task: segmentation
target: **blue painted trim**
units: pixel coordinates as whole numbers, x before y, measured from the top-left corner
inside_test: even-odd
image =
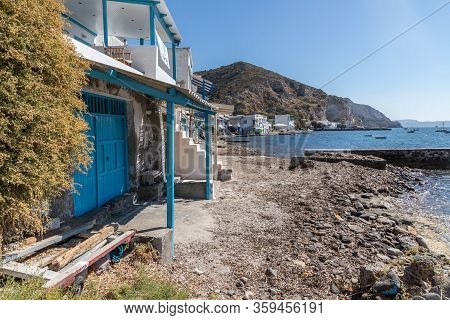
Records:
[[[169,38],[170,38],[172,43],[180,43],[173,37],[177,34],[175,33],[173,33],[168,26],[168,25],[164,19],[167,15],[163,14],[161,14],[156,6],[155,5],[156,13],[156,17],[164,29]]]
[[[153,46],[157,45],[156,44],[156,27],[155,18],[157,10],[156,6],[152,4],[150,5],[149,6],[149,10],[150,28],[150,44]]]
[[[172,64],[173,78],[176,82],[177,80],[177,55],[176,44],[174,43],[172,43]]]
[[[77,36],[73,36],[74,39],[90,47],[92,47],[92,45],[93,44],[89,43],[81,38]]]
[[[155,4],[159,4],[160,2],[161,1],[143,0],[108,0],[106,1],[117,2],[132,4],[145,5]]]
[[[188,106],[194,110],[211,114],[212,115],[217,113],[208,107],[202,105],[190,99],[179,92],[177,92],[173,95],[163,92],[154,88],[150,86],[139,82],[124,75],[120,74],[113,70],[106,72],[99,71],[99,70],[92,69],[86,72],[88,76],[98,79],[145,94],[162,100],[174,102],[176,104],[183,106]]]
[[[176,33],[172,33],[170,30],[171,25],[167,24],[164,19],[167,15],[165,14],[161,14],[156,6],[156,4],[157,4],[161,3],[159,1],[141,0],[105,0],[108,1],[119,2],[131,4],[146,5],[153,6],[155,9],[155,16],[161,24],[165,31],[167,35],[168,35],[172,42],[179,43],[179,41],[175,40],[174,35],[175,37]],[[150,20],[152,20],[151,17]],[[151,44],[154,45],[156,44]]]
[[[109,41],[108,22],[108,12],[107,1],[109,0],[102,0],[103,19],[104,40],[104,46],[108,47],[109,45]]]
[[[171,247],[172,257],[174,257],[174,237],[175,217],[174,212],[175,200],[175,189],[174,191],[175,179],[175,110],[174,103],[170,101],[167,101],[166,125],[167,133],[167,160],[166,164],[167,168],[167,180],[166,184],[167,206],[167,228],[172,229],[172,240]],[[169,89],[169,94],[174,96],[176,92],[174,89]]]
[[[210,115],[205,113],[205,141],[206,163],[206,192],[205,196],[206,200],[210,200],[211,198],[211,184],[210,186],[211,178],[211,136],[210,119]]]
[[[125,192],[129,192],[130,188],[129,173],[129,168],[128,149],[128,115],[128,111],[127,113],[128,105],[130,103],[126,103],[125,106],[125,124],[124,128],[125,132],[124,135],[124,149],[125,155],[124,154],[125,168],[125,180],[126,178],[125,185]]]
[[[65,19],[81,28],[90,34],[95,37],[97,36],[97,33],[96,33],[81,23],[70,16],[66,14],[63,13],[62,15]]]

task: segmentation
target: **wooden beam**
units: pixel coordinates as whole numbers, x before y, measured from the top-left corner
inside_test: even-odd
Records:
[[[80,233],[84,232],[93,228],[95,224],[95,220],[58,235],[53,236],[36,243],[33,245],[25,249],[12,252],[2,257],[2,264],[6,264],[10,262],[26,256],[63,241],[72,237]]]
[[[96,234],[72,248],[63,253],[54,260],[50,265],[51,270],[57,271],[63,268],[67,265],[73,260],[77,258],[82,255],[96,246],[111,235],[117,231],[119,225],[111,225],[103,228]]]
[[[54,278],[53,278],[44,285],[44,288],[62,287],[66,287],[71,285],[75,281],[76,277],[90,266],[108,254],[120,245],[122,244],[129,243],[136,233],[136,231],[128,231],[100,249],[92,253],[86,261],[81,261],[68,268],[63,271],[58,272],[58,275]]]
[[[13,261],[3,265],[0,267],[0,271],[2,274],[17,278],[24,279],[28,279],[34,277],[40,277],[45,279],[50,280],[56,277],[59,273],[46,269],[40,268],[36,266],[19,263]]]

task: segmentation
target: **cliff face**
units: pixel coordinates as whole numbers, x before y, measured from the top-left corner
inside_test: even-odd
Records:
[[[369,106],[355,104],[349,99],[332,96],[328,96],[324,91],[298,82],[268,70],[243,62],[238,62],[230,65],[197,73],[217,85],[217,90],[211,98],[215,102],[235,105],[235,114],[249,114],[260,113],[272,117],[276,114],[291,114],[295,119],[297,124],[301,124],[304,120],[309,121],[326,120],[343,123],[353,126],[380,127],[394,127],[399,126],[390,120],[381,113]]]

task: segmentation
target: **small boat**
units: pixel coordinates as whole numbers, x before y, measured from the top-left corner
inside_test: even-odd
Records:
[[[414,133],[417,131],[414,129],[410,129],[406,132],[409,133]]]
[[[438,132],[447,133],[448,130],[445,128],[445,122],[443,122],[442,125],[442,129],[438,129],[434,132]]]
[[[366,137],[372,137],[372,135],[370,134],[366,135],[364,136]]]
[[[378,136],[376,137],[375,138],[375,139],[382,140],[384,140],[388,138],[384,136]]]

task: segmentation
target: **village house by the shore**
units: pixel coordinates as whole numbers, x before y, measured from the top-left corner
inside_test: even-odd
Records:
[[[165,227],[173,231],[174,225],[174,196],[212,199],[214,195],[213,179],[217,178],[221,165],[217,160],[217,115],[222,109],[206,101],[209,87],[195,85],[193,73],[193,60],[190,48],[181,48],[182,37],[164,0],[156,1],[96,0],[86,1],[64,0],[69,13],[63,17],[67,20],[66,34],[78,53],[92,65],[86,73],[89,81],[81,94],[88,108],[83,117],[89,125],[88,135],[93,143],[92,165],[83,172],[74,173],[74,182],[76,191],[52,202],[50,217],[64,221],[83,216],[101,208],[114,207],[118,202],[120,209],[137,199],[143,201],[166,200],[167,214]],[[181,185],[186,181],[192,182],[187,189]],[[186,116],[190,118],[190,124],[183,120]]]

